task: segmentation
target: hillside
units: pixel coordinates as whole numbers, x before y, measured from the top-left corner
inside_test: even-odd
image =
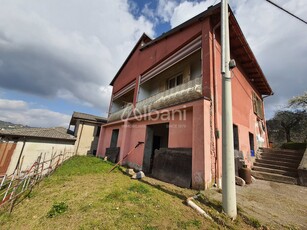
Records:
[[[0,119],[0,130],[5,129],[9,129],[24,128],[31,128],[28,126],[19,124],[15,124],[10,122],[2,121]]]
[[[184,189],[147,177],[143,180],[133,180],[119,169],[108,173],[112,165],[97,158],[91,157],[74,157],[67,161],[51,176],[42,181],[29,195],[14,208],[13,212],[10,216],[5,212],[0,213],[1,229],[148,229],[225,229],[254,229],[247,223],[260,224],[240,215],[236,221],[232,221],[218,211],[221,211],[220,203],[203,196],[198,204],[214,217],[214,221],[207,220],[185,204],[185,199],[198,193],[194,190]]]

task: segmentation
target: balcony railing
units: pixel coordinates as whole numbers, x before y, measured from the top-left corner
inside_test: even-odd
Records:
[[[199,77],[188,82],[167,90],[145,99],[141,101],[137,102],[135,110],[136,110],[135,114],[139,115],[163,108],[168,107],[185,102],[200,98],[202,95],[202,79],[203,78]],[[109,122],[127,118],[134,114],[133,111],[133,106],[134,105],[130,104],[121,110],[113,113],[109,116],[108,121]]]

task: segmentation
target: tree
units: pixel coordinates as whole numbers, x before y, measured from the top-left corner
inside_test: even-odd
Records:
[[[281,110],[276,112],[273,118],[267,121],[267,125],[269,137],[271,141],[278,145],[284,142],[293,142],[291,141],[300,142],[307,142],[307,92],[303,93],[305,94],[294,97],[288,101],[287,109]]]
[[[288,101],[288,103],[289,107],[298,109],[300,108],[304,110],[307,109],[307,92],[306,92],[302,95],[301,95],[294,97]]]
[[[285,134],[286,140],[288,142],[292,142],[291,137],[291,133],[294,131],[299,131],[301,127],[300,126],[300,122],[303,121],[303,120],[306,115],[304,111],[295,111],[297,112],[289,111],[278,111],[275,116],[274,119],[280,122],[280,126],[281,126]]]

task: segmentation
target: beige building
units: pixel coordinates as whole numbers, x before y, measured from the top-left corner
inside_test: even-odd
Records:
[[[73,155],[74,151],[74,146],[76,139],[74,136],[67,133],[67,129],[60,127],[54,128],[29,128],[5,130],[0,130],[0,175],[9,175],[13,173],[17,167],[18,163],[22,161],[22,165],[21,170],[25,170],[30,168],[40,155],[46,160],[51,159],[52,155],[64,153]]]
[[[101,125],[105,124],[107,121],[107,119],[102,117],[92,115],[78,112],[74,112],[71,119],[69,126],[69,130],[72,130],[72,126],[74,126],[74,131],[71,131],[74,136],[76,137],[75,150],[75,154],[80,155],[96,155],[98,142],[100,133]]]

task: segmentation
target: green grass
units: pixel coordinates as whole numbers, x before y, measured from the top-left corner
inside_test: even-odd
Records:
[[[113,165],[94,157],[73,157],[62,165],[55,173],[38,184],[28,196],[14,208],[13,213],[9,216],[6,211],[0,213],[1,229],[145,229],[149,230],[158,229],[222,229],[226,226],[235,229],[250,229],[253,227],[240,220],[236,223],[223,215],[224,226],[217,221],[209,221],[184,204],[185,198],[194,195],[197,191],[179,188],[147,177],[143,180],[133,180],[118,169],[108,174]],[[200,203],[207,212],[217,218],[221,215],[216,209],[220,205],[212,203],[210,207],[210,200],[206,203]]]

